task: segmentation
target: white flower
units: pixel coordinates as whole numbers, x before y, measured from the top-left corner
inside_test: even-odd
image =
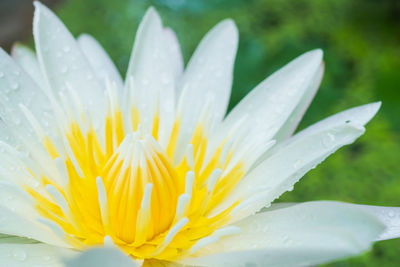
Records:
[[[204,37],[184,71],[179,45],[173,31],[163,27],[155,10],[150,8],[139,27],[125,83],[108,56],[92,37],[84,34],[76,40],[52,12],[39,3],[35,3],[34,32],[36,54],[21,46],[14,47],[12,60],[4,51],[0,50],[0,177],[0,266],[61,266],[65,258],[68,266],[153,266],[180,264],[199,266],[296,266],[313,265],[365,251],[375,240],[398,237],[400,211],[396,208],[370,207],[334,202],[312,202],[297,204],[271,204],[277,197],[291,188],[305,173],[343,145],[349,144],[364,133],[364,126],[378,110],[380,102],[354,108],[328,118],[290,137],[318,87],[323,73],[322,52],[317,50],[303,54],[262,82],[224,118],[230,93],[233,66],[238,40],[237,28],[231,20],[222,21]],[[90,247],[106,246],[81,253]]]

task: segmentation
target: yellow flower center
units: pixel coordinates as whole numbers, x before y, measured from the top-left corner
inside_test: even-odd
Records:
[[[180,126],[180,120],[177,114],[166,146],[162,147],[158,141],[160,119],[156,111],[154,116],[152,130],[147,132],[141,129],[140,113],[132,106],[130,114],[123,114],[120,108],[110,108],[103,121],[104,131],[95,131],[88,118],[82,115],[80,119],[72,119],[64,126],[63,139],[63,149],[47,136],[42,137],[42,143],[57,168],[58,177],[51,177],[31,171],[32,175],[38,180],[45,190],[40,190],[31,186],[25,186],[26,190],[35,198],[37,209],[46,220],[62,228],[65,240],[76,249],[83,249],[89,246],[104,244],[105,240],[111,241],[133,257],[139,259],[152,259],[173,260],[191,253],[210,242],[210,236],[235,233],[237,229],[224,226],[230,218],[230,213],[238,202],[217,212],[211,212],[231,191],[246,172],[245,164],[239,160],[232,160],[233,150],[225,141],[208,154],[208,135],[200,119],[193,133],[185,155],[179,163],[174,163],[174,158]],[[131,126],[131,131],[126,130],[127,120]]]

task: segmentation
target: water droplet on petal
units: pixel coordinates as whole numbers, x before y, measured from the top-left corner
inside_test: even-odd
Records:
[[[19,84],[17,83],[13,83],[11,86],[11,87],[13,90],[17,90],[19,88]]]
[[[21,249],[15,249],[14,251],[13,249],[12,255],[14,258],[15,259],[20,261],[24,261],[27,257],[27,256],[26,252]]]
[[[296,169],[300,167],[302,165],[303,161],[304,160],[300,159],[296,161],[293,165],[294,168]]]
[[[322,144],[327,148],[331,148],[334,144],[335,140],[335,136],[333,134],[329,133],[327,133],[322,139]]]

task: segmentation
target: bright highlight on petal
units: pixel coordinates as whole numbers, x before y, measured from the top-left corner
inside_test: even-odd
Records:
[[[66,260],[68,266],[79,264],[113,266],[114,260],[127,266],[152,266],[172,261],[210,266],[232,265],[245,266],[247,262],[290,265],[303,264],[305,256],[313,264],[357,253],[368,248],[373,240],[398,236],[398,222],[377,215],[381,209],[361,207],[329,202],[314,202],[293,206],[276,206],[259,213],[285,191],[290,190],[304,174],[342,146],[351,143],[365,131],[364,126],[377,112],[380,102],[351,109],[328,118],[290,137],[319,86],[323,74],[322,51],[316,50],[303,54],[266,79],[247,96],[224,118],[229,98],[238,36],[235,24],[229,19],[220,23],[204,37],[185,70],[178,42],[172,30],[163,26],[160,18],[152,7],[148,10],[138,30],[125,82],[100,44],[87,34],[82,35],[76,40],[54,14],[37,1],[33,28],[37,54],[20,45],[14,46],[13,59],[0,49],[0,88],[0,128],[0,198],[0,229],[4,242],[15,242],[4,249],[25,248],[30,254],[67,255],[93,247],[106,246],[87,251],[75,259]],[[281,235],[292,234],[294,245],[289,249],[285,249]],[[319,220],[310,220],[301,214],[311,217],[314,213],[323,214]],[[380,218],[391,228],[384,233]],[[13,264],[15,259],[2,261],[0,256],[0,263]],[[299,253],[306,243],[308,251]],[[34,257],[32,263],[41,264]]]

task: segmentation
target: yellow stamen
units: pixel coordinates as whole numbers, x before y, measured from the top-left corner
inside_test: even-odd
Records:
[[[178,164],[174,164],[174,158],[181,125],[178,114],[173,125],[168,144],[162,148],[157,142],[160,120],[158,109],[154,114],[151,133],[145,133],[140,126],[139,110],[134,105],[125,119],[119,108],[115,106],[118,101],[114,99],[114,105],[108,111],[104,119],[104,135],[97,133],[90,124],[82,122],[83,118],[70,122],[63,135],[65,151],[60,151],[47,136],[42,139],[42,143],[50,157],[54,159],[62,183],[58,184],[55,180],[45,176],[34,177],[46,187],[49,194],[44,196],[29,186],[25,188],[37,202],[37,208],[42,216],[60,226],[65,232],[67,242],[78,249],[87,246],[103,244],[106,237],[134,258],[146,260],[146,264],[150,263],[150,259],[171,260],[190,253],[207,243],[218,238],[231,230],[217,231],[229,221],[231,212],[238,202],[212,217],[208,214],[221,202],[245,174],[245,164],[239,161],[231,164],[233,151],[226,141],[211,152],[209,158],[208,136],[201,119],[196,126],[184,157]],[[135,131],[127,134],[126,129],[132,129]],[[124,123],[130,124],[128,128]]]

